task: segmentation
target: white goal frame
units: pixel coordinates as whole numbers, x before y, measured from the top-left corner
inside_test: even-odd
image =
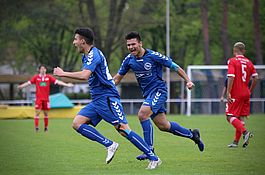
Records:
[[[227,65],[189,65],[187,68],[187,74],[191,80],[192,81],[193,79],[192,74],[192,70],[196,70],[200,69],[209,70],[227,69]],[[191,115],[191,103],[194,102],[207,102],[216,101],[220,99],[205,99],[207,98],[199,99],[192,99],[191,96],[192,91],[188,90],[187,93],[187,106],[186,115],[189,116]],[[259,98],[253,99],[252,97],[251,101],[260,101],[264,102],[265,100],[265,98]],[[255,65],[255,68],[258,69],[265,69],[265,65]]]

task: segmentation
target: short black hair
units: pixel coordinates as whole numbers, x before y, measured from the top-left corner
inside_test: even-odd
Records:
[[[128,33],[125,35],[125,40],[128,40],[136,38],[138,41],[142,41],[141,38],[140,34],[136,31],[132,31]]]
[[[44,64],[40,64],[38,67],[38,69],[39,71],[41,67],[43,67],[47,69],[45,65]]]
[[[78,34],[82,36],[86,42],[88,44],[92,45],[94,41],[94,34],[92,30],[93,29],[87,28],[79,28],[75,30],[75,34]]]

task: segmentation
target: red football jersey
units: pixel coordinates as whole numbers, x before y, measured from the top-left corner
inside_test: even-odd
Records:
[[[231,96],[233,97],[237,97],[241,98],[248,97],[250,96],[250,92],[248,86],[251,76],[255,76],[258,75],[256,71],[252,62],[247,58],[242,55],[236,55],[238,56],[229,59],[228,62],[228,71],[227,76],[234,77],[234,80],[231,92]]]
[[[29,83],[37,85],[36,86],[36,99],[40,100],[44,100],[49,101],[50,88],[50,84],[52,83],[56,84],[57,83],[57,79],[56,79],[52,76],[48,74],[47,74],[44,76],[37,74],[38,75],[34,75],[29,82]]]

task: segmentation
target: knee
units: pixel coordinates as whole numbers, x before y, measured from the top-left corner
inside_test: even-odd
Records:
[[[226,116],[227,123],[228,121],[230,123],[231,116]]]
[[[141,121],[147,120],[149,117],[145,112],[141,111],[139,111],[138,114],[138,119]]]
[[[81,124],[75,121],[72,122],[72,127],[74,130],[78,130],[78,128],[79,128]]]

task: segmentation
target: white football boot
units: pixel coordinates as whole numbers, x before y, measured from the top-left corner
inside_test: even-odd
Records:
[[[153,160],[150,160],[147,168],[145,169],[154,169],[158,167],[158,166],[162,164],[162,162],[158,157],[158,160],[157,161]]]
[[[114,143],[105,149],[107,149],[107,153],[106,162],[108,165],[112,160],[118,148],[119,144],[115,142],[112,142]]]

